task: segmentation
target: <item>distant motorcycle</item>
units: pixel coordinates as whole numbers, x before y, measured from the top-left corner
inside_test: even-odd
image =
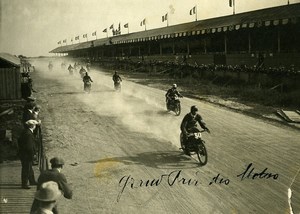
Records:
[[[169,100],[169,102],[167,102],[166,107],[167,105],[167,110],[170,111],[176,112],[174,113],[176,114],[174,115],[179,116],[181,112],[181,106],[180,101],[178,96],[175,96],[175,97]]]
[[[118,80],[114,82],[114,89],[119,92],[121,91],[121,80]]]
[[[201,130],[201,131],[197,128],[193,128],[190,132],[187,137],[188,137],[184,143],[184,138],[183,133],[180,134],[180,138],[181,148],[185,154],[190,155],[197,155],[200,165],[202,166],[206,165],[208,160],[208,156],[207,151],[205,146],[205,142],[206,141],[202,140],[202,136],[201,134],[202,132],[206,132],[208,130]]]
[[[53,68],[53,64],[49,63],[48,68],[51,72]]]
[[[90,93],[91,89],[91,82],[89,81],[85,81],[84,84],[84,91]]]

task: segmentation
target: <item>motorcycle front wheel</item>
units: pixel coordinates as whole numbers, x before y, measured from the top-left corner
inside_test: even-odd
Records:
[[[176,116],[179,116],[181,112],[181,106],[179,104],[175,106],[175,110],[174,111]]]
[[[200,164],[202,166],[206,165],[208,160],[208,156],[206,148],[204,144],[205,143],[201,141],[201,142],[198,146],[197,156]]]

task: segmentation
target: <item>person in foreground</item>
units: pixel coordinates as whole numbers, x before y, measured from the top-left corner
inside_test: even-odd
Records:
[[[73,192],[71,188],[68,184],[65,175],[61,173],[64,163],[63,159],[62,159],[58,157],[55,157],[50,160],[51,166],[52,169],[48,170],[42,172],[38,179],[37,188],[39,190],[41,186],[44,182],[53,181],[57,183],[59,188],[63,193],[63,196],[68,199],[72,199]],[[37,201],[35,199],[34,201],[31,208],[31,212],[33,212],[37,209],[38,205]],[[57,206],[54,206],[53,210],[52,210],[54,214],[58,214]]]
[[[37,201],[37,205],[38,205],[37,209],[33,212],[30,213],[33,214],[53,214],[52,210],[57,204],[57,200],[60,198],[62,194],[58,187],[57,183],[53,181],[48,181],[50,182],[46,182],[41,185],[39,190],[35,193],[35,201]]]
[[[31,189],[28,185],[28,180],[30,185],[36,185],[36,183],[33,168],[32,168],[35,152],[35,142],[34,131],[38,122],[34,120],[27,120],[29,121],[25,122],[25,127],[20,136],[18,140],[18,154],[22,165],[21,178],[22,188],[25,189]]]

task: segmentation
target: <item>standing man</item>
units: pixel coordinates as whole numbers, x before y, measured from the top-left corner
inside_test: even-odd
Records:
[[[34,158],[35,150],[35,138],[33,133],[35,128],[38,123],[34,120],[29,120],[25,123],[26,127],[21,134],[18,140],[18,152],[21,162],[22,166],[21,177],[22,188],[25,189],[31,189],[28,185],[28,180],[30,185],[36,185],[34,174],[32,167]]]
[[[52,169],[42,172],[38,179],[37,189],[39,190],[41,186],[44,182],[53,181],[57,183],[59,188],[63,193],[64,197],[68,199],[71,199],[73,194],[71,187],[68,185],[67,180],[64,174],[61,173],[64,163],[63,159],[56,157],[55,157],[50,160],[51,166]],[[34,200],[34,201],[31,208],[31,212],[33,212],[38,208],[38,204],[36,200]],[[57,206],[55,206],[52,210],[54,214],[58,214]]]

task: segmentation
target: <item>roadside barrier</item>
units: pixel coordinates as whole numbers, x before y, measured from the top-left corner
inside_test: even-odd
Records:
[[[37,152],[37,157],[39,170],[42,172],[42,171],[47,170],[49,169],[48,160],[45,154],[43,142],[42,135],[42,130],[41,126],[37,126],[36,140]]]

